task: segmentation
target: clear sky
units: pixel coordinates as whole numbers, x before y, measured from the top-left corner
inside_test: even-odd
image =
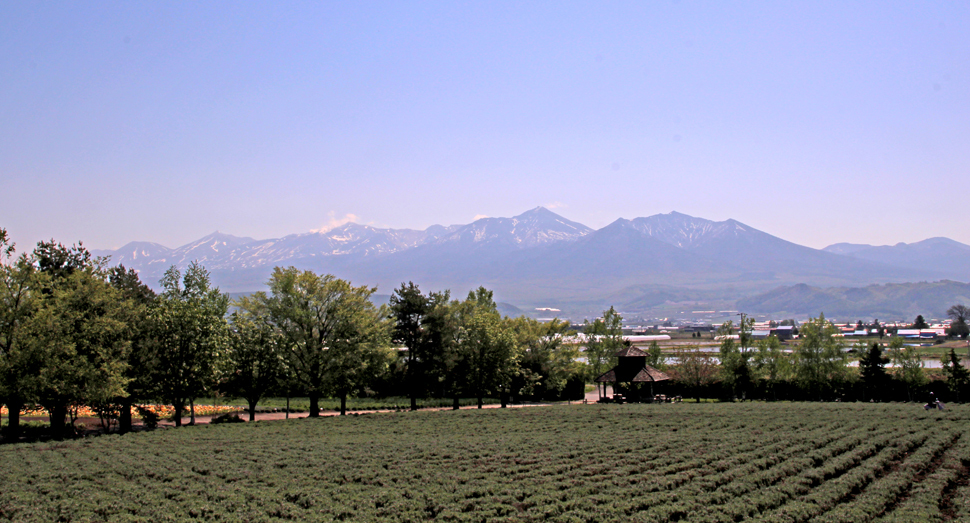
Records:
[[[214,231],[265,239],[317,229],[348,218],[381,227],[413,228],[471,222],[476,216],[511,216],[540,205],[597,229],[615,220],[675,211],[715,220],[734,218],[782,238],[818,248],[837,242],[883,244],[945,236],[970,244],[966,193],[970,175],[970,2],[794,2],[556,2],[1,2],[0,9],[0,221],[23,251],[45,237],[110,249],[138,239],[176,247]]]

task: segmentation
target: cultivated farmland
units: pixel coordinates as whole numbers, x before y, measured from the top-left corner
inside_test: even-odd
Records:
[[[184,428],[66,442],[10,445],[0,448],[0,518],[16,521],[537,521],[970,521],[970,491],[968,484],[970,406],[925,412],[917,405],[855,404],[761,404],[587,405],[501,410],[398,413]]]

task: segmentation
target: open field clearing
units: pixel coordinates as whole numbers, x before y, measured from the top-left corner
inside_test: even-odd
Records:
[[[16,521],[610,521],[970,521],[970,488],[968,484],[970,407],[958,405],[940,413],[909,404],[682,404],[668,405],[581,405],[528,409],[397,413],[183,428],[62,442],[1,446],[0,519]]]

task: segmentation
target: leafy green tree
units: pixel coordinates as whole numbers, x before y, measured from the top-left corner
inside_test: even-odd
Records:
[[[825,394],[830,392],[844,381],[846,373],[846,356],[843,350],[842,338],[838,337],[839,331],[832,323],[826,320],[823,314],[801,326],[799,342],[792,354],[792,364],[794,376],[809,394],[819,399]]]
[[[771,336],[758,341],[752,362],[757,378],[764,382],[766,394],[772,399],[777,399],[777,386],[787,373],[789,366],[788,355],[781,350],[782,345],[776,336]]]
[[[568,381],[582,372],[582,366],[577,361],[580,351],[574,346],[566,343],[566,338],[573,334],[568,322],[555,319],[549,322],[542,322],[522,316],[508,321],[515,335],[518,351],[521,355],[519,373],[514,394],[519,395],[532,396],[539,399],[550,393],[559,394],[564,390]]]
[[[127,322],[130,334],[131,346],[128,355],[126,375],[127,381],[126,394],[117,399],[117,406],[119,431],[123,433],[131,430],[132,422],[132,408],[135,401],[159,396],[159,392],[152,374],[153,364],[152,326],[149,315],[149,310],[154,304],[157,296],[155,292],[142,282],[134,269],[126,269],[122,264],[108,270],[108,278],[111,286],[120,293],[121,298],[129,301],[129,317]]]
[[[965,321],[960,320],[956,320],[951,323],[947,333],[949,336],[956,337],[963,339],[967,339],[968,335],[970,335],[970,328]]]
[[[740,325],[742,334],[739,335],[739,343],[735,343],[732,335],[733,329],[733,322],[729,321],[721,325],[718,331],[718,335],[721,339],[719,351],[720,357],[720,373],[722,382],[732,393],[734,397],[744,399],[749,391],[753,381],[752,371],[749,360],[750,355],[744,347],[746,340],[745,325],[748,321],[743,319]]]
[[[912,328],[917,329],[923,329],[930,328],[928,324],[925,320],[922,315],[918,315],[913,323]]]
[[[36,312],[41,306],[40,294],[36,287],[36,267],[26,255],[16,256],[15,245],[10,242],[6,229],[0,228],[0,401],[8,407],[7,435],[15,440],[19,436],[20,426],[20,414],[29,395],[23,378],[32,372],[30,361],[30,322]]]
[[[864,391],[863,399],[875,399],[879,392],[884,390],[888,380],[888,376],[885,367],[891,361],[889,357],[884,356],[881,347],[879,343],[873,343],[863,354],[859,361],[859,369]]]
[[[970,335],[970,328],[967,324],[967,319],[970,318],[970,307],[961,304],[957,304],[950,307],[947,311],[947,315],[952,321],[948,334],[951,336],[958,337],[965,339]]]
[[[598,318],[591,323],[587,319],[584,323],[583,333],[585,340],[585,347],[584,354],[587,360],[588,380],[592,381],[615,366],[617,362],[616,353],[623,347],[622,326],[622,318],[612,306],[604,312],[602,318]]]
[[[703,387],[713,382],[718,372],[718,367],[711,354],[704,352],[697,346],[692,346],[677,353],[678,365],[672,371],[674,381],[681,383],[685,388],[693,393],[696,402],[700,403],[700,397]]]
[[[954,349],[950,348],[949,352],[941,358],[943,372],[947,379],[947,385],[955,401],[962,401],[963,394],[970,382],[970,371],[960,363],[960,359],[956,354]]]
[[[647,356],[646,361],[647,365],[662,371],[666,368],[666,362],[659,344],[656,340],[652,340],[646,352]]]
[[[220,359],[224,357],[228,344],[228,326],[225,318],[229,303],[228,297],[211,286],[208,272],[198,262],[192,262],[183,274],[177,267],[173,266],[168,269],[160,282],[163,290],[150,310],[154,339],[154,376],[163,397],[173,404],[176,427],[182,424],[181,414],[184,407],[216,384],[220,367]]]
[[[478,408],[482,408],[485,395],[491,392],[499,394],[504,406],[514,377],[518,369],[519,356],[515,340],[514,333],[502,319],[492,298],[492,292],[480,286],[477,290],[471,291],[465,301],[459,304],[459,323],[456,347],[460,364],[455,368],[467,373],[466,389],[477,399]]]
[[[340,398],[340,415],[346,415],[346,402],[349,394],[362,389],[377,376],[386,370],[390,360],[393,356],[389,348],[391,331],[394,326],[389,319],[389,311],[386,306],[376,307],[370,299],[376,288],[359,287],[355,288],[345,281],[338,280],[342,297],[337,313],[337,320],[334,331],[335,335],[325,352],[325,381],[330,389]]]
[[[30,354],[33,370],[21,379],[33,398],[49,411],[51,432],[63,435],[66,415],[71,414],[72,427],[81,405],[104,405],[125,394],[127,359],[130,346],[130,304],[109,283],[103,260],[93,260],[88,252],[80,245],[69,248],[52,241],[39,243],[32,256],[37,269],[35,284],[42,299],[30,322],[32,332]]]
[[[342,398],[372,373],[371,365],[379,359],[373,353],[380,353],[389,336],[389,327],[385,322],[386,313],[375,308],[368,299],[376,289],[363,286],[355,287],[348,282],[328,274],[321,276],[311,271],[301,271],[294,267],[276,267],[268,283],[270,293],[258,292],[238,301],[240,308],[250,313],[262,314],[280,334],[286,361],[292,377],[310,398],[310,417],[319,417],[319,398],[334,394],[342,394]]]
[[[230,317],[229,342],[226,357],[223,361],[225,367],[222,389],[229,395],[245,398],[248,404],[250,421],[255,420],[256,408],[259,400],[278,385],[284,374],[285,368],[279,333],[263,318],[249,313],[236,311]]]
[[[461,396],[469,387],[467,362],[463,357],[460,344],[465,332],[460,328],[462,311],[466,306],[456,300],[451,300],[450,291],[441,292],[433,292],[428,297],[428,309],[422,321],[422,336],[424,347],[423,351],[426,357],[423,367],[426,379],[426,385],[434,395],[453,398],[453,409],[459,410]]]
[[[889,343],[888,350],[893,365],[895,369],[894,374],[896,379],[900,381],[905,385],[909,401],[913,401],[914,393],[926,384],[928,380],[923,371],[924,363],[915,347],[906,347],[902,337],[894,336]]]

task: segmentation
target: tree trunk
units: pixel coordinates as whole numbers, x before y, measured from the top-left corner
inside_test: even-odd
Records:
[[[193,425],[193,427],[196,423],[194,404],[194,398],[189,399],[190,409],[190,421],[189,425]]]
[[[176,427],[182,427],[182,410],[184,406],[184,400],[178,400],[173,402],[173,419]]]
[[[460,403],[458,395],[453,396],[453,410],[459,410],[460,406]]]
[[[500,395],[501,404],[501,408],[507,408],[508,401],[508,397],[507,393],[503,391]]]
[[[124,434],[130,432],[132,427],[132,404],[133,402],[131,397],[125,397],[120,399],[120,408],[118,424],[119,433]]]
[[[49,412],[50,428],[51,432],[55,437],[59,438],[64,436],[66,428],[65,420],[67,415],[67,407],[63,405],[57,405],[49,408]]]
[[[309,410],[309,417],[315,418],[319,417],[320,413],[319,404],[319,393],[311,393],[309,396],[310,403]]]
[[[410,411],[414,411],[418,410],[416,398],[416,394],[412,391],[412,394],[410,400]]]
[[[6,437],[13,441],[18,441],[20,434],[20,412],[23,406],[23,402],[18,398],[8,398],[6,403],[8,408],[8,421]]]
[[[477,396],[477,408],[482,410],[483,406],[483,395],[480,391]]]
[[[249,407],[249,421],[255,421],[256,413],[256,409],[258,398],[256,399],[251,399],[248,401]]]
[[[343,416],[346,414],[346,408],[347,392],[343,390],[340,394],[340,415]]]
[[[286,402],[286,410],[285,419],[289,419],[290,407],[290,401],[289,392],[287,393]]]

